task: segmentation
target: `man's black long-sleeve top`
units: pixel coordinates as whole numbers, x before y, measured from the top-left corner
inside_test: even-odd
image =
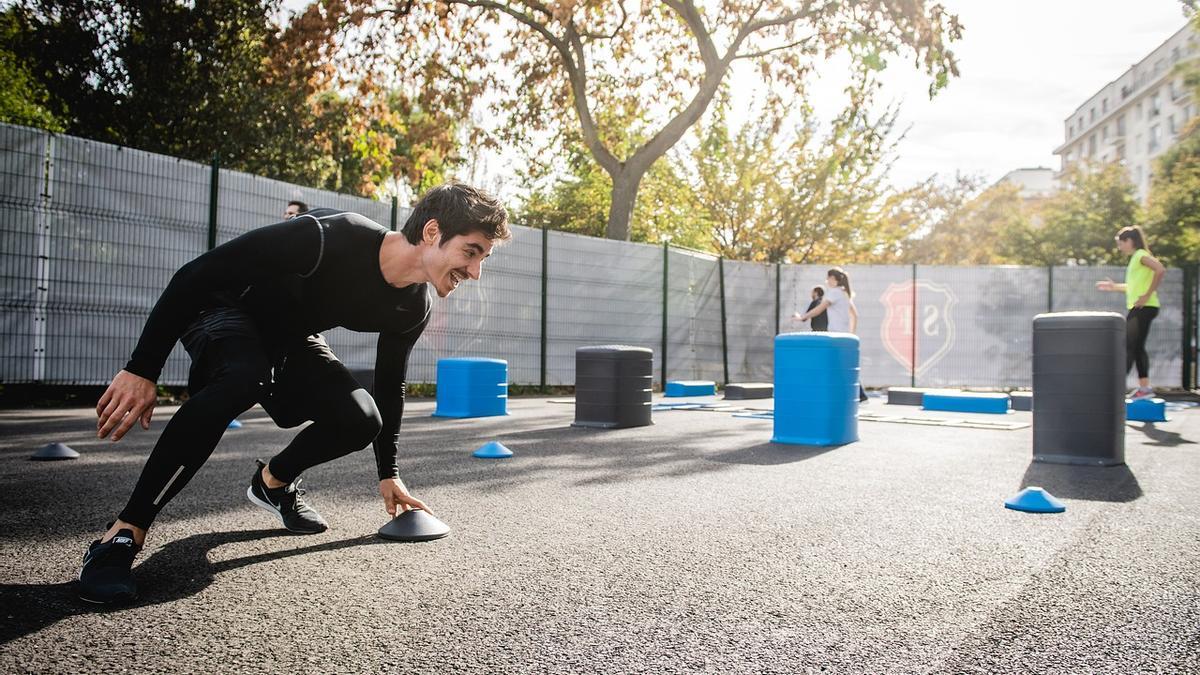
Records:
[[[243,309],[254,321],[268,349],[281,353],[306,337],[339,326],[355,331],[379,333],[373,393],[384,423],[374,445],[380,479],[398,477],[397,442],[404,402],[407,359],[427,322],[432,303],[425,283],[393,288],[383,277],[380,265],[380,249],[388,230],[361,215],[317,208],[307,214],[246,233],[194,259],[176,272],[153,309],[125,370],[155,382],[175,342],[204,309],[229,305]]]

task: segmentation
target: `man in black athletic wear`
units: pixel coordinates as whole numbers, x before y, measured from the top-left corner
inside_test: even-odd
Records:
[[[496,242],[509,238],[506,211],[494,197],[466,185],[453,183],[434,188],[419,201],[401,233],[391,232],[361,215],[319,208],[235,238],[188,263],[176,273],[151,312],[128,364],[116,375],[98,403],[97,435],[118,441],[138,422],[148,430],[155,403],[156,380],[176,340],[181,340],[192,359],[188,398],[164,428],[123,511],[86,553],[79,579],[80,598],[97,603],[127,602],[137,596],[130,568],[155,517],[204,464],[232,420],[258,402],[279,426],[288,428],[312,421],[269,463],[258,462],[246,493],[251,502],[273,513],[291,533],[318,533],[328,528],[322,516],[302,498],[300,473],[373,443],[381,493],[387,512],[427,507],[409,493],[398,475],[397,452],[408,357],[432,310],[428,286],[444,298],[466,279],[477,279]],[[336,326],[379,334],[373,394],[364,391],[318,333]]]

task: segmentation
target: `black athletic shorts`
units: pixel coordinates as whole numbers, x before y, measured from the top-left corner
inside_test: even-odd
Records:
[[[312,335],[297,343],[289,345],[273,344],[265,340],[251,318],[238,308],[218,307],[202,312],[180,339],[192,360],[188,388],[193,393],[197,392],[220,371],[218,360],[224,359],[248,359],[261,364],[264,380],[269,380],[260,403],[279,427],[290,428],[314,419],[316,413],[335,400],[363,387],[338,358],[321,335]]]

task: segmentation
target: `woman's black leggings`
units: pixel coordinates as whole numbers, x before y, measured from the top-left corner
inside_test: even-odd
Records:
[[[1160,308],[1144,306],[1140,308],[1135,307],[1129,310],[1127,317],[1126,338],[1127,374],[1136,365],[1139,378],[1149,378],[1149,360],[1146,348],[1147,339],[1151,323],[1158,314]]]
[[[184,341],[194,361],[189,380],[190,397],[168,422],[150,455],[120,519],[147,530],[161,509],[181,490],[207,460],[232,420],[257,403],[261,403],[275,422],[286,429],[312,420],[268,465],[273,476],[282,481],[292,482],[306,469],[368,446],[380,431],[382,420],[372,398],[336,358],[321,336],[313,336],[291,350],[275,366],[257,335],[251,331],[231,330],[227,321],[221,331],[186,335]]]

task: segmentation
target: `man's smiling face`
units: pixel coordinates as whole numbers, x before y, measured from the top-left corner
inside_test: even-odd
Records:
[[[423,243],[427,246],[422,256],[422,263],[429,282],[433,285],[439,297],[445,297],[455,290],[462,281],[469,279],[478,280],[482,273],[483,260],[491,255],[495,243],[479,231],[455,236],[446,241],[442,242],[442,233],[437,229],[436,221],[431,220],[425,225]]]

